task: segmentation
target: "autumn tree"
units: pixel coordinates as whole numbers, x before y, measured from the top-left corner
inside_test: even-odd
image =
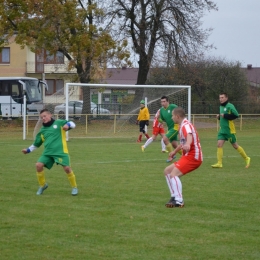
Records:
[[[15,35],[15,41],[23,47],[28,45],[32,51],[37,53],[44,49],[53,54],[59,51],[69,60],[69,69],[75,68],[77,72],[78,78],[81,83],[90,83],[98,69],[106,70],[107,61],[116,58],[119,62],[128,63],[129,54],[125,49],[127,42],[126,40],[118,41],[113,40],[108,29],[102,26],[99,22],[98,18],[104,15],[103,10],[98,7],[95,1],[91,0],[84,1],[78,0],[53,0],[49,1],[45,0],[0,0],[0,29],[2,34],[1,41],[8,41],[9,38]],[[84,102],[83,113],[90,113],[90,89],[83,88],[83,99],[89,102]]]
[[[236,104],[240,111],[246,111],[246,103],[248,100],[248,83],[245,75],[241,69],[241,65],[239,62],[227,61],[224,59],[209,58],[207,59],[202,59],[182,65],[178,67],[162,68],[155,68],[151,71],[151,75],[148,82],[150,84],[185,85],[191,85],[192,99],[192,113],[214,113],[218,111],[219,102],[218,97],[219,93],[223,92],[227,92],[232,103]]]

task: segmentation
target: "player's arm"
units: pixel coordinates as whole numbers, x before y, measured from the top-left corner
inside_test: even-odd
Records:
[[[76,124],[74,122],[70,121],[69,121],[63,126],[63,130],[67,131],[76,127]]]
[[[158,118],[158,120],[161,124],[162,123],[165,121],[162,115],[161,110]]]
[[[177,146],[173,151],[169,153],[169,157],[173,157],[174,156],[181,150],[182,150],[182,145],[181,144]]]
[[[32,145],[31,146],[25,149],[22,149],[22,152],[25,154],[32,152],[39,147],[36,147],[38,146]]]
[[[186,140],[186,142],[183,146],[182,144],[182,149],[186,152],[190,151],[190,148],[191,144],[193,141],[192,133],[187,133]]]
[[[223,114],[223,118],[224,118],[228,120],[233,120],[237,118],[238,118],[238,116],[234,114]]]

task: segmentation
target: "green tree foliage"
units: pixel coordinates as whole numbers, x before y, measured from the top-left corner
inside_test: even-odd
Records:
[[[241,64],[238,62],[228,62],[224,60],[216,59],[208,59],[181,65],[177,67],[165,68],[156,68],[151,70],[151,76],[149,79],[149,84],[186,85],[191,85],[192,93],[192,113],[217,113],[219,104],[218,97],[219,93],[226,92],[232,102],[237,105],[240,112],[247,112],[247,102],[249,98],[247,78],[241,68]]]
[[[33,52],[39,52],[43,49],[47,50],[51,55],[58,51],[64,54],[69,61],[69,65],[68,69],[76,68],[78,78],[81,83],[88,83],[92,81],[96,73],[101,69],[106,69],[107,61],[116,58],[122,61],[125,65],[128,61],[129,54],[125,49],[127,45],[126,39],[120,42],[113,40],[108,30],[98,25],[98,18],[103,15],[103,11],[97,7],[95,1],[89,0],[88,1],[74,0],[0,0],[0,30],[3,36],[1,40],[6,40],[15,35],[15,41],[23,47],[28,45]],[[89,89],[83,88],[83,95],[84,99],[88,100],[87,105],[83,107],[83,112],[90,113],[89,94]]]

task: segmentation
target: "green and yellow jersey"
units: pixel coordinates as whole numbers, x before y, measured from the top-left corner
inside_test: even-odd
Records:
[[[172,119],[172,113],[173,109],[177,108],[178,106],[174,104],[168,104],[170,105],[166,108],[162,107],[160,110],[160,117],[159,121],[163,121],[166,122],[168,129],[168,130],[173,129],[178,131],[179,125],[174,123],[174,121]]]
[[[66,120],[54,120],[54,122],[49,126],[42,126],[36,137],[33,145],[36,147],[40,147],[43,143],[45,148],[42,155],[53,156],[53,155],[57,156],[65,154],[68,154],[68,151],[66,139],[66,133],[67,132],[62,129],[64,125],[69,121]]]
[[[229,103],[223,104],[220,107],[220,114],[224,114],[224,117],[220,116],[220,129],[219,133],[226,134],[235,134],[236,132],[235,126],[233,120],[237,118],[238,118],[239,115],[234,105],[228,102]]]

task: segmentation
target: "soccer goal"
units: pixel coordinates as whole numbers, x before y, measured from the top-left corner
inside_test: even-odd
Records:
[[[152,122],[155,114],[161,106],[161,96],[167,96],[170,102],[184,108],[188,119],[191,120],[191,87],[179,85],[131,85],[109,84],[94,84],[72,83],[66,83],[65,88],[54,94],[48,97],[48,102],[44,102],[44,107],[49,109],[55,119],[67,119],[75,121],[77,127],[71,131],[67,132],[67,141],[70,138],[83,138],[94,137],[98,138],[105,137],[119,137],[136,138],[140,128],[136,124],[137,116],[139,112],[141,100],[145,100],[151,116],[148,128],[148,133],[152,133]],[[33,137],[34,139],[42,124],[40,118],[34,127]],[[86,108],[83,104],[87,104]]]
[[[66,83],[65,90],[65,111],[64,116],[67,120],[71,118],[76,119],[77,128],[72,131],[67,133],[67,139],[79,137],[127,137],[131,138],[137,135],[139,130],[135,123],[140,107],[140,101],[145,100],[151,116],[151,123],[148,129],[151,133],[152,125],[152,121],[155,114],[161,107],[161,96],[167,96],[170,102],[184,108],[188,119],[191,120],[191,86],[173,85],[131,85],[109,84],[94,84],[72,83]],[[91,109],[89,114],[85,114],[80,111],[81,107],[77,108],[73,102],[78,100],[91,103]],[[88,88],[89,96],[82,96],[82,92],[86,95],[83,88]],[[55,116],[61,116],[61,114]]]

